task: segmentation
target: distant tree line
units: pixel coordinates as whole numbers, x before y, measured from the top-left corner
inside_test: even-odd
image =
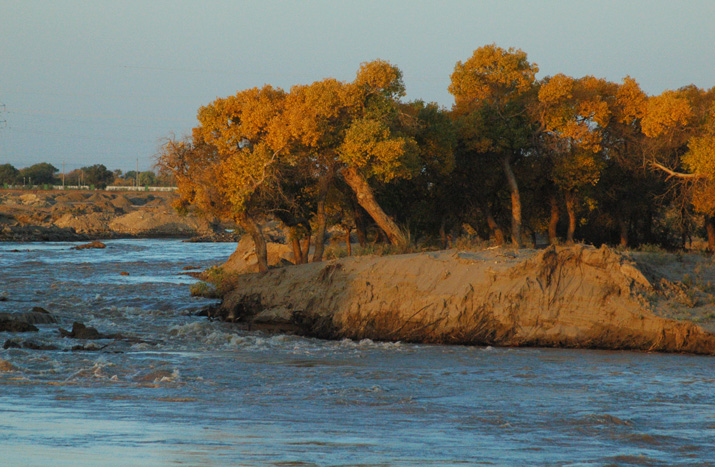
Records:
[[[493,44],[479,48],[465,61],[456,63],[449,88],[456,101],[451,110],[420,101],[402,102],[405,91],[399,68],[381,60],[362,64],[352,83],[328,79],[284,90],[267,86],[244,90],[199,108],[197,125],[189,138],[168,140],[159,159],[163,171],[174,174],[181,195],[180,208],[194,206],[200,211],[239,223],[254,238],[263,269],[267,268],[261,222],[269,215],[279,219],[291,233],[296,257],[308,262],[308,246],[315,241],[314,260],[321,260],[326,225],[334,224],[356,232],[360,241],[383,239],[398,246],[417,241],[445,246],[462,234],[520,247],[540,236],[552,243],[581,241],[629,246],[647,243],[680,248],[694,235],[707,236],[710,250],[715,252],[715,88],[704,90],[692,85],[648,97],[632,77],[616,83],[591,76],[576,78],[560,74],[536,80],[538,69],[521,49],[504,49]]]
[[[169,174],[159,175],[153,171],[145,171],[141,172],[131,171],[124,173],[119,169],[112,171],[108,170],[104,164],[96,164],[67,172],[64,176],[64,184],[70,186],[92,186],[98,189],[104,189],[107,185],[126,186],[133,186],[138,183],[138,186],[173,186],[174,182]],[[61,185],[63,181],[63,174],[51,164],[42,162],[19,170],[10,164],[0,164],[0,186],[7,185],[15,186],[20,185]]]

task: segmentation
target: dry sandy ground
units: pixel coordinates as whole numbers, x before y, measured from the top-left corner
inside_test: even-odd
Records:
[[[250,327],[322,337],[485,345],[576,347],[686,352],[715,354],[713,291],[715,269],[712,258],[703,256],[636,253],[628,255],[606,248],[576,246],[531,250],[494,249],[475,252],[453,250],[405,255],[356,257],[274,269],[264,274],[233,275],[218,314],[225,319],[241,322]]]
[[[45,240],[72,240],[135,236],[165,236],[188,237],[211,234],[215,231],[209,222],[191,215],[182,217],[177,214],[171,204],[176,195],[171,193],[128,192],[122,193],[71,191],[18,191],[0,190],[0,240],[28,241]]]

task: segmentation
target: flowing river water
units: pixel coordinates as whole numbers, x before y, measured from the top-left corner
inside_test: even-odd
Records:
[[[185,243],[175,240],[113,240],[105,250],[71,250],[72,243],[0,243],[0,296],[0,312],[25,312],[38,305],[52,312],[59,323],[38,325],[39,333],[0,333],[0,345],[10,339],[58,348],[54,350],[0,349],[0,358],[13,367],[0,373],[0,465],[455,465],[556,466],[649,465],[715,466],[715,359],[701,356],[552,349],[435,346],[365,341],[328,341],[242,331],[231,324],[209,321],[195,313],[211,301],[189,297],[188,288],[195,280],[182,273],[185,266],[206,267],[226,260],[235,244]],[[58,328],[71,329],[75,320],[120,337],[88,341],[60,337]],[[70,350],[78,345],[90,350]]]

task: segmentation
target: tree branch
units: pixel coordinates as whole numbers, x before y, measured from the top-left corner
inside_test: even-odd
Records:
[[[704,174],[694,173],[686,173],[676,172],[656,162],[652,162],[653,166],[667,173],[669,178],[675,177],[682,179],[688,179],[692,180],[705,178]]]

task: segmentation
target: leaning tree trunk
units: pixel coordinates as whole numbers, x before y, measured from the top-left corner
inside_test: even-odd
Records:
[[[512,222],[511,229],[512,241],[515,247],[519,248],[522,244],[521,234],[522,224],[522,219],[520,195],[517,181],[511,167],[510,159],[510,155],[506,155],[502,159],[503,168],[508,182],[511,194],[512,212]]]
[[[560,215],[558,201],[556,194],[552,193],[550,196],[550,219],[548,231],[549,241],[550,245],[555,245],[559,243],[558,242],[557,229]]]
[[[316,212],[316,225],[315,248],[312,260],[314,262],[318,262],[322,261],[324,250],[325,236],[327,221],[325,206],[326,199],[330,183],[332,179],[332,171],[330,170],[320,179],[318,191],[318,198]]]
[[[570,190],[565,193],[566,206],[569,219],[568,229],[567,234],[567,244],[574,244],[574,237],[576,226],[576,222],[575,201],[576,195],[574,190]]]
[[[706,230],[708,239],[708,249],[711,254],[715,254],[715,217],[706,216],[705,221]]]
[[[356,194],[358,202],[374,220],[377,224],[385,233],[392,244],[396,246],[403,246],[408,244],[406,236],[393,220],[386,214],[376,201],[372,189],[362,175],[353,167],[346,167],[342,172],[345,181]]]
[[[268,266],[267,249],[266,242],[261,227],[252,217],[246,215],[238,220],[239,225],[247,231],[253,240],[255,247],[259,272],[264,272],[268,271]]]
[[[291,244],[293,252],[295,264],[300,264],[304,263],[302,251],[299,238],[293,234],[291,236]]]

